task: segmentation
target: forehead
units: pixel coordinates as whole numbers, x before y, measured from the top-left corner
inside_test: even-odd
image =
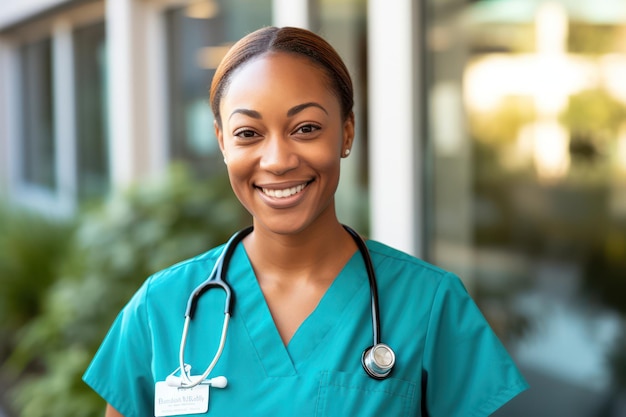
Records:
[[[240,66],[230,75],[228,85],[224,92],[220,107],[228,106],[241,101],[252,101],[254,96],[269,95],[273,98],[287,101],[300,100],[329,100],[339,102],[332,88],[332,84],[326,72],[321,66],[305,56],[282,52],[269,52],[256,57]]]

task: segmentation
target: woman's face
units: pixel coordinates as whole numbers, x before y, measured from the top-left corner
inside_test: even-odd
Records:
[[[216,127],[217,137],[226,162],[232,187],[239,200],[253,216],[256,227],[263,227],[273,232],[283,234],[296,233],[322,221],[335,221],[334,196],[339,180],[341,154],[351,146],[354,132],[354,122],[352,116],[346,120],[342,119],[339,99],[332,91],[323,71],[306,58],[286,53],[267,53],[246,63],[231,75],[230,82],[220,104],[222,128]]]

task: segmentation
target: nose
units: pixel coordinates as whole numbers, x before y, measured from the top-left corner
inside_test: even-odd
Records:
[[[282,175],[298,167],[299,161],[298,155],[295,151],[295,144],[287,137],[280,135],[272,135],[267,137],[266,137],[262,152],[260,163],[260,167],[264,170],[271,172],[276,175]]]

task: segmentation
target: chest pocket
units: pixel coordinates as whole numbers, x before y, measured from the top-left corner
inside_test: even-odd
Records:
[[[415,410],[417,385],[411,382],[390,378],[380,381],[371,378],[364,374],[353,374],[335,371],[323,371],[321,377],[319,391],[316,407],[315,417],[348,416],[381,416],[381,415],[398,417],[405,416],[418,416],[419,412]]]

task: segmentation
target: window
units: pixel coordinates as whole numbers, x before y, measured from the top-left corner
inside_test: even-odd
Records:
[[[53,192],[57,186],[55,154],[56,148],[54,129],[52,85],[52,62],[51,39],[47,38],[26,44],[20,48],[22,101],[21,106],[22,122],[21,126],[22,138],[20,150],[21,160],[20,178],[25,184],[44,188]]]
[[[207,176],[224,169],[213,127],[213,117],[208,103],[210,83],[215,69],[229,46],[247,33],[271,24],[271,0],[204,0],[194,2],[185,7],[169,10],[166,14],[168,41],[168,59],[170,118],[170,159],[181,160],[190,164],[198,175]]]
[[[78,204],[87,199],[102,197],[109,189],[109,166],[107,128],[105,41],[104,2],[93,1],[46,13],[15,25],[3,32],[6,43],[3,52],[3,75],[10,88],[0,93],[6,101],[8,122],[4,130],[11,161],[6,172],[11,197],[16,203],[57,216],[69,216],[74,213]]]
[[[109,186],[109,155],[107,137],[106,69],[105,28],[104,23],[74,29],[74,68],[76,88],[76,156],[78,196],[80,200],[103,196],[107,193]]]

